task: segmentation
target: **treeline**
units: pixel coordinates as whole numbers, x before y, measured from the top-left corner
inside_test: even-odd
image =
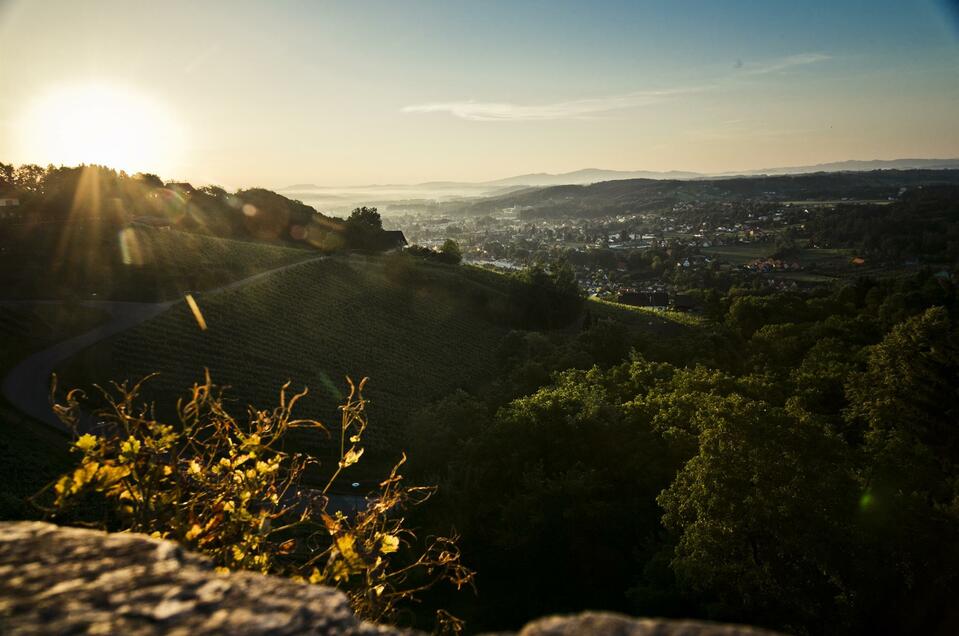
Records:
[[[479,573],[476,606],[462,609],[476,629],[505,629],[544,613],[603,608],[653,616],[691,616],[764,625],[796,633],[923,633],[956,626],[952,601],[959,589],[959,303],[954,285],[925,273],[896,281],[863,280],[828,291],[783,294],[733,288],[715,302],[713,323],[672,338],[632,333],[620,323],[587,319],[578,333],[513,331],[501,345],[499,379],[475,393],[458,392],[416,413],[410,425],[410,455],[417,475],[441,484],[430,517],[419,521],[428,528],[454,526],[461,532],[464,557]]]
[[[888,205],[843,205],[834,210],[816,210],[805,223],[805,232],[816,245],[823,247],[851,247],[866,255],[886,261],[917,261],[939,263],[954,263],[959,261],[959,186],[930,186],[905,192],[900,200]]]
[[[329,251],[352,249],[379,251],[398,246],[399,236],[383,230],[379,214],[375,208],[359,208],[347,219],[323,215],[309,205],[263,188],[240,189],[232,193],[216,185],[198,187],[182,182],[165,182],[156,175],[140,173],[132,175],[100,166],[63,167],[27,165],[17,167],[0,163],[0,192],[8,192],[22,200],[16,213],[19,221],[25,225],[60,224],[68,221],[108,223],[118,225],[133,223],[157,227],[168,227],[189,232],[234,239],[283,244]]]

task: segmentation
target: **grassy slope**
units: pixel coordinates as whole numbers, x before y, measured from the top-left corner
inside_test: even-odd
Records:
[[[702,326],[703,320],[700,316],[674,311],[665,311],[644,307],[639,307],[595,298],[591,298],[587,308],[598,317],[611,318],[645,333],[668,338],[685,335],[688,329]]]
[[[501,294],[502,280],[497,275],[470,269],[417,264],[414,277],[395,280],[397,272],[389,259],[356,259],[336,258],[296,267],[229,292],[198,296],[198,301],[210,329],[201,332],[183,303],[155,319],[84,352],[65,369],[65,383],[73,385],[109,379],[136,378],[157,370],[162,375],[151,382],[152,394],[163,404],[169,404],[209,368],[215,381],[232,387],[238,410],[249,402],[262,408],[276,405],[279,386],[290,378],[296,387],[308,386],[312,393],[301,404],[299,415],[318,417],[327,423],[336,417],[335,407],[345,391],[344,376],[371,378],[365,395],[370,399],[371,435],[382,446],[390,445],[410,410],[456,389],[488,379],[493,370],[495,347],[506,329],[486,320],[469,299],[478,290]],[[306,445],[322,447],[321,440],[299,440]]]
[[[3,298],[87,298],[150,301],[176,297],[184,291],[207,289],[267,269],[315,256],[315,252],[276,245],[252,243],[169,230],[135,226],[124,228],[93,222],[68,222],[29,227],[6,227],[0,237],[0,286],[3,290]]]
[[[254,244],[164,230],[138,228],[135,234],[144,265],[133,272],[122,264],[117,235],[91,225],[49,224],[37,227],[0,232],[0,301],[21,298],[85,298],[98,291],[96,299],[110,298],[144,300],[177,294],[184,289],[208,287],[244,277],[265,269],[315,256],[314,252],[269,245]],[[20,518],[37,514],[22,501],[69,467],[68,436],[22,414],[0,396],[0,518]],[[0,305],[0,378],[26,356],[86,331],[107,318],[103,312],[69,302],[48,304]],[[84,257],[80,258],[80,246],[86,246]]]

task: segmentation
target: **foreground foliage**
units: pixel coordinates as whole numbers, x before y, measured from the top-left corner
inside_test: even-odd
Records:
[[[336,586],[347,593],[359,617],[375,621],[395,620],[400,603],[443,580],[458,588],[471,585],[473,573],[461,564],[455,537],[431,537],[420,544],[404,522],[403,511],[428,499],[433,489],[405,485],[399,470],[405,455],[375,492],[354,510],[338,504],[333,489],[342,474],[361,459],[367,422],[362,391],[366,381],[353,385],[342,406],[338,430],[340,459],[321,490],[303,487],[304,472],[318,469],[313,458],[283,451],[284,436],[294,428],[324,428],[319,421],[294,418],[293,409],[306,392],[289,395],[287,383],[280,391],[279,405],[271,410],[248,409],[245,419],[236,418],[225,409],[223,393],[208,376],[177,403],[177,421],[171,424],[158,420],[152,407],[138,401],[142,383],[113,385],[111,390],[100,390],[107,405],[95,413],[95,427],[81,410],[82,394],[75,390],[53,408],[62,421],[77,433],[73,447],[80,459],[75,469],[56,480],[45,492],[53,515],[73,514],[104,529],[140,532],[175,541],[208,555],[221,567],[285,575],[310,582]],[[459,627],[458,620],[440,612],[441,626]]]

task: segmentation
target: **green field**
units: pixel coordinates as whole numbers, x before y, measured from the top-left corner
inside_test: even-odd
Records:
[[[804,268],[843,270],[851,268],[849,261],[855,255],[852,250],[839,248],[804,248],[794,257],[789,257],[784,260],[799,262]],[[736,266],[741,266],[758,259],[769,257],[776,251],[776,245],[771,242],[739,245],[732,245],[704,248],[700,249],[703,254]]]
[[[658,310],[646,307],[639,307],[595,298],[591,298],[586,308],[600,318],[609,318],[628,326],[633,327],[642,332],[668,338],[682,335],[689,328],[699,327],[703,325],[704,321],[702,317],[682,312]]]
[[[401,273],[390,259],[337,258],[305,264],[261,279],[238,289],[196,297],[209,328],[202,332],[185,304],[178,304],[160,316],[81,353],[64,368],[64,384],[81,385],[113,379],[138,378],[154,371],[162,374],[151,383],[150,395],[169,405],[209,368],[215,381],[233,387],[239,412],[246,403],[265,408],[275,405],[280,385],[289,378],[296,387],[308,386],[312,393],[301,403],[300,415],[332,421],[346,385],[344,377],[370,377],[367,393],[373,441],[384,446],[392,443],[410,411],[459,387],[470,387],[489,378],[493,368],[495,349],[506,329],[484,318],[475,305],[475,297],[501,295],[502,277],[475,269],[415,264],[413,275],[397,280]]]
[[[722,261],[728,262],[736,266],[740,266],[757,259],[771,256],[776,249],[774,243],[751,243],[753,244],[733,245],[728,245],[706,248],[702,248],[701,251],[704,255],[709,256]]]
[[[851,269],[850,261],[855,255],[853,250],[842,248],[807,248],[802,250],[796,259],[802,266],[807,268],[811,267],[833,269]]]

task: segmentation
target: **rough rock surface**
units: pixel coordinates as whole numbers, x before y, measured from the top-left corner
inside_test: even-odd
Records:
[[[366,624],[355,618],[344,595],[334,589],[246,572],[216,573],[208,558],[182,550],[177,544],[134,534],[113,534],[36,522],[0,522],[0,634],[98,634],[202,636],[208,634],[320,634],[334,636],[413,635],[409,632]],[[519,636],[566,636],[588,634],[603,636],[769,636],[773,633],[748,627],[697,622],[631,618],[608,613],[587,613],[565,617],[546,617],[524,626]]]
[[[403,634],[361,623],[354,616],[344,595],[334,589],[246,572],[217,574],[207,558],[185,551],[173,543],[133,534],[112,534],[35,522],[0,523],[0,634],[168,634],[196,636],[207,634],[322,634],[334,635]]]
[[[520,631],[519,636],[571,636],[589,634],[607,636],[776,636],[775,632],[742,625],[731,625],[698,621],[633,618],[617,614],[597,612],[588,612],[573,616],[555,616],[539,619],[528,624]]]

